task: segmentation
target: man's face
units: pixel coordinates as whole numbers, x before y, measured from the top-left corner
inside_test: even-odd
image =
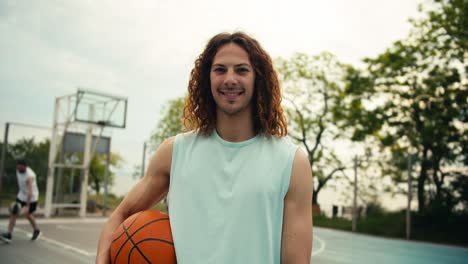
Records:
[[[24,173],[26,170],[26,166],[21,164],[17,164],[16,167],[17,169],[20,173]]]
[[[255,73],[250,61],[248,53],[238,45],[233,43],[229,43],[221,47],[216,54],[211,65],[210,75],[211,91],[214,99],[217,105],[217,109],[227,115],[235,115],[247,111],[251,111],[251,100],[254,91]]]

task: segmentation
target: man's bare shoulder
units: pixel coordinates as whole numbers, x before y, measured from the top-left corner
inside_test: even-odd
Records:
[[[161,144],[159,148],[162,150],[166,151],[171,150],[172,152],[172,148],[176,138],[176,136],[171,136],[173,137],[169,137],[164,140]]]
[[[170,171],[172,161],[172,157],[173,147],[175,140],[175,136],[165,139],[159,146],[156,151],[153,155],[150,161],[147,171],[146,175],[164,175],[168,176]]]
[[[302,193],[300,196],[312,194],[313,185],[312,176],[312,172],[308,157],[304,150],[300,148],[298,148],[295,153],[292,170],[290,184],[289,193]]]
[[[178,139],[181,140],[185,140],[189,138],[199,136],[199,132],[198,134],[197,132],[192,130],[193,131],[189,131],[181,133],[175,136],[172,136],[167,138],[160,144],[160,148],[162,148],[165,150],[167,150],[167,148],[172,148],[175,142],[177,136],[181,137]]]

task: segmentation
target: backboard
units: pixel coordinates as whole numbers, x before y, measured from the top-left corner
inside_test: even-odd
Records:
[[[127,104],[127,98],[95,91],[82,89],[78,89],[75,100],[74,113],[74,121],[96,124],[97,125],[120,128],[125,128],[126,124]]]
[[[70,132],[66,132],[62,142],[63,151],[70,153],[76,152],[83,153],[85,150],[85,145],[86,135],[83,133]],[[110,146],[111,138],[103,136],[98,137],[94,135],[92,137],[92,146],[94,146],[94,154],[110,154]]]

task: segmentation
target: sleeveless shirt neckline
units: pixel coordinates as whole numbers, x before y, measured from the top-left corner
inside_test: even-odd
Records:
[[[240,148],[251,144],[258,140],[258,139],[260,136],[260,134],[258,134],[254,137],[244,141],[238,142],[232,142],[224,140],[217,132],[216,129],[214,129],[212,135],[215,139],[223,145],[227,147],[234,148]]]

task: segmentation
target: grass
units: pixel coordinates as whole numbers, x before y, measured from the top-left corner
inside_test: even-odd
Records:
[[[110,209],[113,209],[117,207],[123,199],[123,197],[118,197],[113,194],[108,194],[107,198],[107,202],[106,207]],[[101,194],[98,195],[94,194],[92,195],[88,195],[88,200],[95,200],[98,208],[103,208],[104,201],[103,200],[103,195]]]
[[[118,197],[112,194],[109,194],[107,200],[107,208],[111,211],[117,207],[123,199],[123,197]],[[103,208],[103,196],[101,195],[88,195],[88,200],[95,200],[98,208],[101,209]],[[167,213],[167,206],[162,202],[160,202],[152,207],[151,209],[156,210]]]
[[[14,193],[0,193],[0,207],[9,207],[10,204],[16,200],[17,193],[16,192]],[[38,202],[39,206],[43,207],[45,203],[45,197],[41,195],[40,194]]]
[[[467,230],[468,215],[443,215],[439,216],[429,215],[420,215],[413,212],[412,219],[412,226],[411,239],[414,240],[463,246],[468,247],[468,242]],[[367,217],[359,219],[357,223],[357,232],[367,234],[385,237],[398,238],[404,239],[406,236],[406,224],[405,211],[399,212],[390,212],[368,215]],[[313,215],[314,226],[330,228],[339,230],[352,231],[352,221],[347,219],[339,218],[329,218],[323,215]]]
[[[358,219],[356,228],[358,233],[362,233],[386,237],[403,238],[405,237],[406,228],[405,223],[405,217],[399,213],[385,213],[387,214],[369,216],[365,218]],[[347,219],[341,218],[329,218],[323,215],[314,215],[313,220],[315,225],[313,226],[330,228],[340,230],[348,231],[352,231],[352,221]]]
[[[323,215],[319,214],[320,215],[315,215],[313,216],[313,220],[314,226],[329,228],[341,230],[350,231],[352,230],[352,223],[350,220],[342,218],[329,218]]]
[[[398,212],[394,213],[388,213],[381,215],[372,215],[362,219],[358,220],[357,228],[359,232],[369,234],[388,237],[400,238],[404,238],[406,235],[406,221],[405,216]]]

